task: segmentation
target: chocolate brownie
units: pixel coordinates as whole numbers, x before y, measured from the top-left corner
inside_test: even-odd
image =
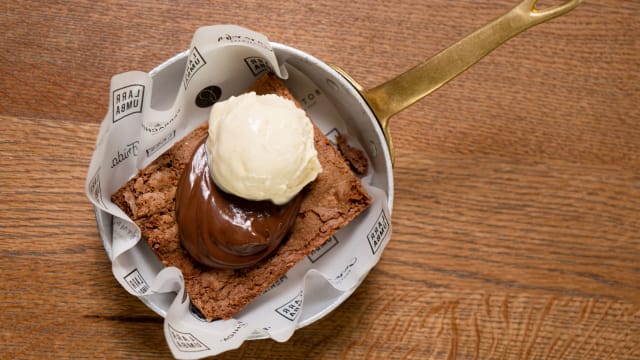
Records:
[[[195,261],[181,244],[175,213],[175,197],[177,185],[181,175],[197,146],[207,135],[207,123],[193,131],[132,178],[112,195],[112,200],[141,228],[142,236],[165,266],[174,266],[182,270],[187,291],[193,303],[207,319],[230,318],[267,289],[291,268],[367,208],[371,201],[360,181],[351,171],[349,166],[318,128],[314,126],[315,145],[323,171],[303,190],[305,194],[299,212],[288,237],[284,240],[275,253],[254,266],[237,270],[208,268]],[[254,91],[259,94],[274,93],[297,102],[279,79],[270,73],[258,80],[248,91]]]
[[[353,147],[348,144],[346,137],[341,134],[339,134],[336,138],[337,147],[339,151],[348,163],[353,171],[357,174],[363,176],[367,174],[368,168],[368,163],[367,159],[362,150]]]

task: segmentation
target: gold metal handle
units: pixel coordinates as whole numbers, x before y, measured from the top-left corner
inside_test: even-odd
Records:
[[[577,7],[583,0],[568,0],[554,6],[543,9],[536,9],[537,0],[524,0],[509,11],[422,63],[386,82],[370,89],[364,89],[342,70],[334,67],[355,86],[367,102],[376,116],[383,130],[393,161],[395,154],[389,131],[389,120],[391,116],[408,107],[436,90],[463,72],[505,42],[528,28],[564,14]]]

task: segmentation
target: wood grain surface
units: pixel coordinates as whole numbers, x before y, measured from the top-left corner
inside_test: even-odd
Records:
[[[239,349],[219,355],[219,359],[638,359],[640,350],[640,1],[588,0],[572,13],[522,33],[439,91],[393,118],[391,127],[397,152],[392,238],[379,263],[349,300],[323,319],[299,331],[286,343],[264,340],[246,342]],[[163,319],[125,291],[112,276],[111,265],[99,239],[92,207],[82,190],[98,129],[108,106],[109,81],[112,75],[131,70],[146,71],[188,47],[192,34],[199,26],[230,23],[261,31],[273,41],[291,45],[345,69],[366,88],[376,85],[425,59],[514,5],[515,0],[469,1],[336,1],[314,2],[217,1],[213,2],[91,1],[41,2],[8,0],[0,5],[0,238],[0,358],[171,358],[162,330]]]

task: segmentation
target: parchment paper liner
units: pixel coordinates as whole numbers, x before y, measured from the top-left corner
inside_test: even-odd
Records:
[[[193,308],[184,289],[183,277],[179,269],[171,267],[164,268],[144,241],[140,241],[140,229],[109,199],[112,193],[176,142],[208,118],[211,103],[241,93],[269,68],[282,78],[313,120],[331,140],[340,132],[348,137],[350,144],[363,149],[371,159],[376,151],[361,145],[368,142],[359,134],[351,134],[348,119],[338,113],[329,96],[297,69],[285,61],[279,64],[270,42],[264,35],[236,26],[223,25],[200,28],[195,33],[188,51],[178,55],[150,73],[133,71],[113,76],[111,83],[109,109],[101,126],[86,182],[86,193],[96,209],[97,221],[105,247],[111,261],[114,276],[129,293],[140,298],[147,305],[165,318],[164,331],[167,343],[176,358],[194,359],[210,356],[239,347],[246,339],[271,338],[277,341],[287,341],[296,329],[318,320],[339,305],[354,291],[378,260],[390,237],[391,227],[387,192],[373,185],[377,170],[373,167],[362,181],[373,200],[371,207],[293,268],[270,289],[230,320],[207,322]],[[176,64],[181,65],[181,73],[176,72]]]

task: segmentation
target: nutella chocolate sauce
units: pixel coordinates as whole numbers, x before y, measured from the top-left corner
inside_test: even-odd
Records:
[[[176,193],[176,215],[181,242],[186,249],[198,262],[211,267],[236,269],[254,265],[275,250],[293,224],[300,207],[302,195],[298,195],[285,205],[279,206],[269,201],[250,201],[222,191],[215,185],[210,176],[205,140],[197,148],[192,157],[191,161],[187,164],[179,182]]]

